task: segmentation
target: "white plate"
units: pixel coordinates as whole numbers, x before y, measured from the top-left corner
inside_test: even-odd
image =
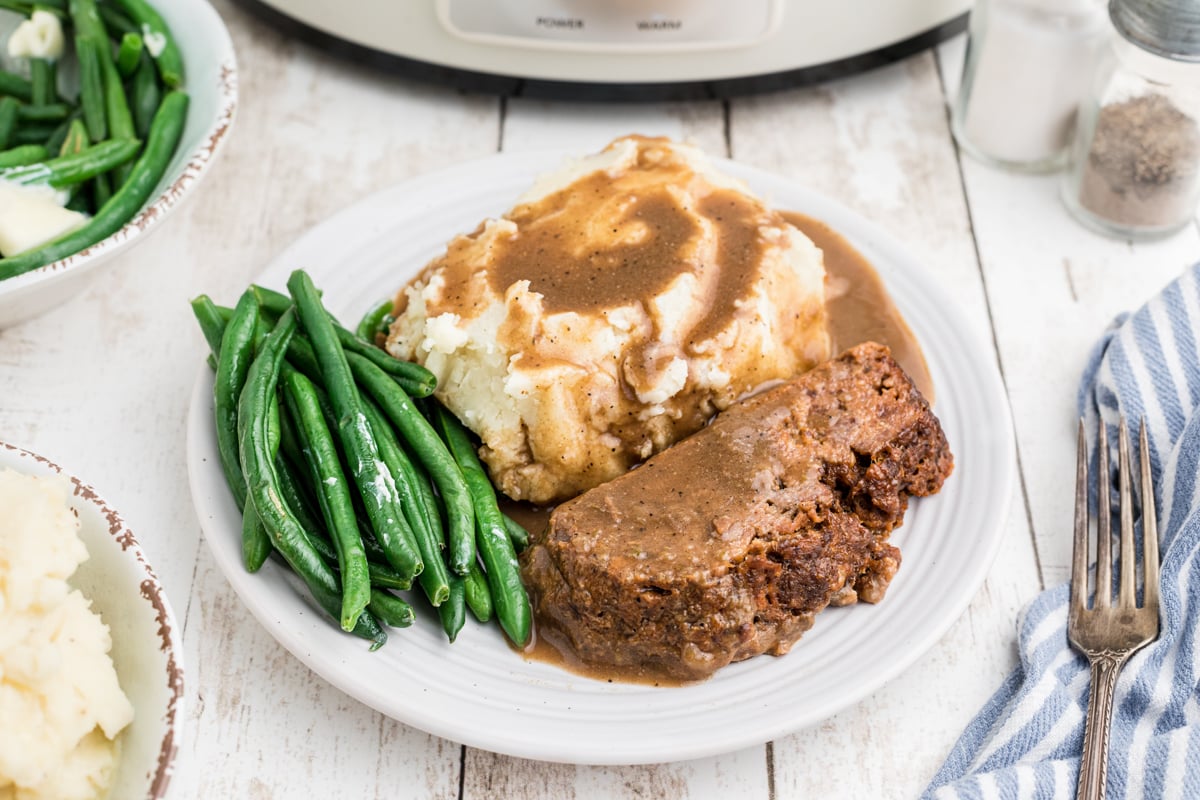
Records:
[[[243,601],[276,639],[327,681],[379,711],[423,730],[480,748],[527,758],[582,763],[650,763],[705,756],[764,742],[820,720],[862,698],[905,669],[938,640],[964,610],[983,580],[1000,542],[1016,468],[1010,415],[991,349],[978,340],[952,300],[898,244],[855,213],[779,177],[727,161],[719,165],[780,207],[803,212],[832,224],[874,263],[924,348],[937,389],[937,410],[956,458],[956,469],[939,495],[912,503],[903,527],[891,538],[903,551],[903,564],[883,603],[827,610],[787,657],[762,656],[727,667],[703,684],[668,688],[601,682],[579,677],[543,663],[528,662],[505,645],[497,626],[470,626],[449,646],[431,613],[412,629],[393,632],[387,646],[372,654],[361,641],[341,633],[292,588],[279,567],[271,562],[255,577],[240,566],[240,519],[219,468],[212,423],[211,374],[204,366],[194,388],[188,424],[188,460],[193,498],[215,559]],[[260,279],[280,288],[293,268],[308,269],[333,312],[349,324],[412,277],[454,234],[471,231],[484,216],[501,214],[538,174],[557,164],[558,154],[499,155],[412,180],[371,197],[314,228],[272,262]]]

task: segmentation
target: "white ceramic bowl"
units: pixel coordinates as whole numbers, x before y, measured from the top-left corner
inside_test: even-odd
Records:
[[[70,502],[81,523],[79,533],[90,555],[70,580],[92,603],[92,608],[110,628],[113,646],[110,654],[123,690],[134,707],[134,721],[121,735],[122,748],[119,767],[110,797],[122,800],[160,800],[165,797],[180,740],[180,729],[185,718],[181,639],[166,595],[131,531],[126,526],[119,515],[90,487],[55,464],[33,453],[0,442],[0,467],[39,477],[66,474],[74,490]]]
[[[166,173],[142,210],[113,235],[75,254],[19,276],[0,282],[0,329],[20,322],[58,305],[85,286],[95,267],[144,237],[175,209],[206,171],[232,128],[237,98],[236,61],[232,41],[219,15],[206,0],[154,0],[154,5],[169,26],[181,49],[185,70],[184,88],[190,96],[187,120],[181,140]],[[0,10],[0,45],[21,17]],[[0,46],[0,66],[5,64],[4,48]]]

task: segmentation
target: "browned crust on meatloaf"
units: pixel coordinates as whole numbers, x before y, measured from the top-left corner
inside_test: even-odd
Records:
[[[522,558],[524,577],[533,599],[539,626],[565,641],[584,664],[634,668],[685,680],[704,678],[728,663],[763,653],[783,654],[812,624],[815,614],[828,605],[880,600],[899,564],[900,553],[886,538],[903,520],[908,496],[935,493],[952,469],[952,458],[941,426],[924,399],[882,345],[867,342],[793,380],[728,409],[709,426],[627,474],[561,505]]]

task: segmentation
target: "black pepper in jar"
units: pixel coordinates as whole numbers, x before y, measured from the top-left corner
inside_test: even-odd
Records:
[[[1108,8],[1112,31],[1092,84],[1088,101],[1081,105],[1069,170],[1062,185],[1062,197],[1068,210],[1084,225],[1105,234],[1131,240],[1164,237],[1188,225],[1200,200],[1200,4],[1197,0],[1108,0]]]
[[[1195,184],[1200,167],[1200,126],[1165,96],[1158,94],[1144,94],[1101,107],[1097,116],[1094,132],[1080,178],[1078,201],[1082,207],[1103,218],[1123,226],[1156,228],[1170,226],[1179,219],[1189,216],[1195,203]]]

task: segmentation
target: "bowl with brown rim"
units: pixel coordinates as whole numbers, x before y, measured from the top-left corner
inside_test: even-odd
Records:
[[[137,243],[158,226],[188,197],[209,168],[231,131],[237,105],[237,65],[231,37],[218,13],[207,0],[152,0],[154,6],[164,19],[178,43],[184,63],[184,90],[190,95],[184,132],[166,171],[144,206],[119,230],[94,245],[29,272],[0,281],[0,328],[8,327],[54,308],[85,287],[97,267]],[[0,68],[15,66],[6,62],[2,45],[24,17],[0,8]],[[74,80],[72,59],[63,59],[60,86],[70,86]]]
[[[80,522],[78,533],[90,556],[71,577],[70,585],[83,593],[109,629],[112,641],[110,654],[122,689],[134,707],[134,719],[118,738],[120,745],[118,765],[109,797],[115,800],[162,800],[167,794],[185,716],[181,632],[176,623],[165,592],[132,531],[117,512],[93,488],[48,459],[0,441],[0,468],[38,477],[65,476],[70,482],[69,504]]]

